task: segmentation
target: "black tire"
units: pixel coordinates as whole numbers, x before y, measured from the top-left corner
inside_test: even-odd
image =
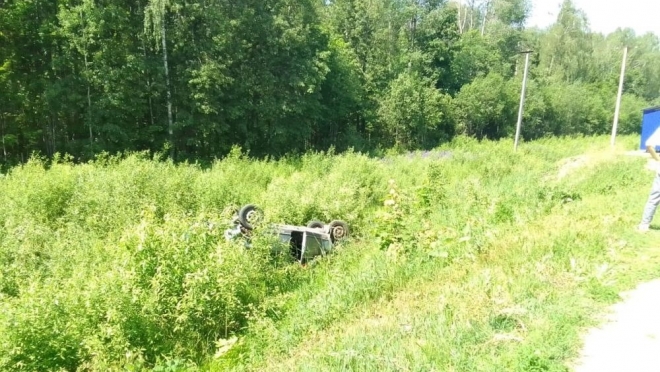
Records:
[[[333,243],[340,241],[346,238],[349,234],[349,230],[348,225],[345,221],[339,220],[335,220],[330,223],[330,235]]]
[[[316,220],[312,220],[308,222],[307,227],[308,228],[322,228],[325,226],[323,222]]]
[[[239,210],[238,217],[240,224],[247,229],[251,230],[259,226],[263,219],[263,212],[259,208],[252,204],[244,206]]]

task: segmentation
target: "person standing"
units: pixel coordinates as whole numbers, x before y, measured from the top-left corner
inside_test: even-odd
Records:
[[[660,157],[656,151],[656,147],[660,145],[660,126],[653,133],[645,142],[646,150],[650,154],[652,159],[646,167],[655,171],[655,175],[647,201],[643,211],[641,222],[638,227],[639,231],[644,232],[648,231],[656,211],[658,204],[660,204]]]

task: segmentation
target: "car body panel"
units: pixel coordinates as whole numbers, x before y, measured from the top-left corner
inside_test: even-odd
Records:
[[[324,256],[331,252],[334,246],[332,224],[325,224],[318,222],[319,227],[313,227],[284,224],[274,224],[263,227],[278,237],[281,244],[273,247],[274,252],[281,251],[282,247],[287,247],[293,257],[302,263],[304,263],[319,256]],[[226,240],[232,240],[239,237],[244,238],[246,249],[251,247],[250,237],[252,229],[238,216],[232,220],[233,227],[225,231],[224,235]],[[247,205],[252,208],[257,208],[252,205]],[[246,211],[245,207],[240,211]]]

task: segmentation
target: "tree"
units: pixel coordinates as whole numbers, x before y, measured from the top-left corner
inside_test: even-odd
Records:
[[[411,149],[432,146],[452,136],[456,131],[479,137],[500,138],[511,134],[517,111],[524,58],[520,50],[531,48],[524,138],[577,133],[604,133],[611,122],[623,46],[629,47],[621,119],[627,129],[633,128],[640,107],[660,103],[660,43],[656,34],[638,35],[626,28],[604,36],[589,30],[587,17],[570,0],[564,1],[556,23],[546,30],[524,30],[530,7],[529,0],[249,0],[237,2],[222,0],[4,0],[0,9],[0,161],[10,165],[23,161],[34,151],[49,156],[65,151],[84,161],[100,151],[167,150],[174,160],[209,160],[226,154],[237,144],[255,156],[277,156],[317,149],[358,147],[361,151],[394,144]]]
[[[163,62],[163,66],[167,98],[167,112],[168,126],[167,124],[169,139],[170,157],[174,158],[175,151],[174,136],[174,127],[172,111],[172,96],[170,84],[170,80],[168,63],[167,42],[167,26],[166,28],[168,10],[171,0],[150,0],[145,10],[145,28],[147,32],[151,32],[153,37],[161,43]]]
[[[541,54],[540,67],[544,70],[546,75],[557,75],[566,81],[571,82],[580,80],[584,81],[591,69],[591,57],[593,49],[589,36],[587,20],[583,12],[575,7],[571,0],[565,0],[558,15],[557,22],[552,26],[541,44]]]
[[[476,79],[463,87],[456,97],[456,108],[457,130],[461,133],[482,138],[498,139],[511,134],[514,128],[516,109],[516,94],[507,83],[504,77],[497,73],[492,72],[487,75]]]
[[[433,147],[438,145],[440,141],[445,140],[452,134],[437,130],[443,128],[443,124],[448,122],[450,117],[448,110],[448,100],[434,87],[432,82],[425,81],[416,72],[404,72],[391,84],[388,94],[384,99],[379,110],[379,115],[385,126],[388,134],[393,140],[393,145],[400,148],[411,149],[422,147]]]

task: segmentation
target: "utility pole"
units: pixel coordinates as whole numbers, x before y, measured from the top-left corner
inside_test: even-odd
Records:
[[[518,146],[519,139],[521,127],[524,104],[527,77],[529,60],[529,55],[532,51],[530,50],[520,52],[526,55],[525,65],[523,78],[519,108],[518,118],[517,122],[515,138],[514,147],[514,151],[516,151]]]
[[[611,137],[611,146],[614,147],[615,145],[615,139],[617,131],[619,115],[620,111],[620,105],[624,80],[626,61],[627,57],[627,53],[628,47],[626,46],[623,52],[623,57],[620,78],[616,103],[615,108],[614,118]]]

